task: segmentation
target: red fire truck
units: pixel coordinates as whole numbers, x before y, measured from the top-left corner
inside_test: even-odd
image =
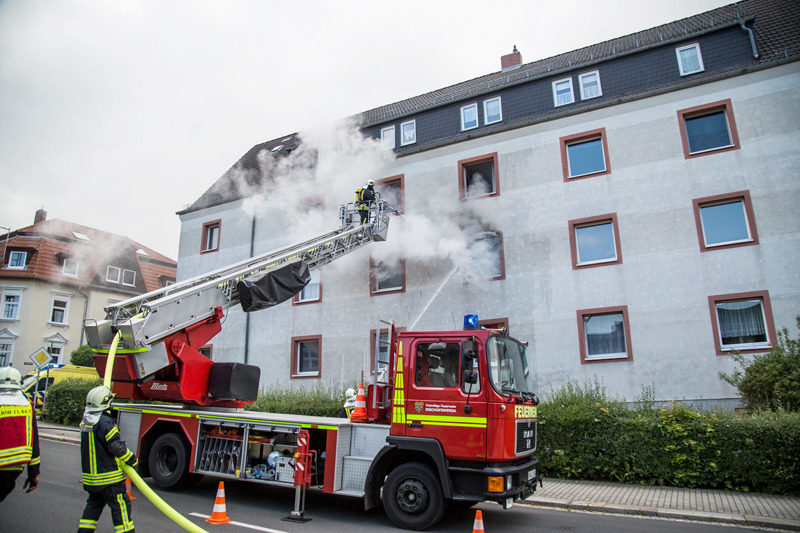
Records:
[[[366,510],[382,504],[389,518],[401,528],[419,530],[436,525],[450,505],[467,506],[487,499],[508,506],[531,495],[541,481],[538,460],[534,455],[537,439],[537,399],[523,344],[502,331],[479,329],[475,315],[467,315],[463,331],[396,331],[394,323],[379,320],[373,374],[365,399],[366,416],[362,420],[255,412],[242,409],[257,396],[261,370],[252,365],[214,362],[196,351],[219,331],[225,309],[236,303],[252,310],[276,305],[301,289],[308,280],[308,270],[373,240],[384,240],[390,209],[378,201],[374,222],[365,227],[349,224],[352,206],[342,206],[342,228],[320,238],[257,257],[106,308],[106,319],[84,324],[99,373],[105,375],[109,352],[115,350],[117,360],[112,369],[113,390],[122,399],[172,401],[176,405],[115,404],[121,436],[140,458],[139,472],[163,488],[186,485],[204,476],[292,487],[309,483],[329,493],[363,498]]]

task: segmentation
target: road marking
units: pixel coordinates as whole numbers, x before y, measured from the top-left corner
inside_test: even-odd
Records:
[[[269,533],[286,533],[288,532],[258,526],[239,522],[235,521],[232,521],[228,524],[243,527],[254,530]],[[198,513],[189,513],[189,515],[201,518],[206,519],[210,517],[210,515],[205,515]]]

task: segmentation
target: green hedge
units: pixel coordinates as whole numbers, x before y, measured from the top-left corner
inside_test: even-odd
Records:
[[[81,421],[88,392],[93,388],[102,384],[101,379],[91,380],[86,380],[78,378],[69,378],[48,387],[44,414],[42,419],[47,422],[77,426]]]
[[[740,416],[729,412],[691,409],[681,402],[658,407],[648,402],[630,410],[624,402],[608,400],[597,384],[582,389],[571,384],[539,406],[539,457],[544,475],[550,477],[624,482],[629,483],[727,489],[800,496],[800,414],[785,411],[756,413]]]
[[[338,416],[345,401],[345,394],[341,388],[319,385],[312,388],[286,388],[274,387],[262,388],[255,402],[246,406],[246,410],[266,412],[334,417]]]

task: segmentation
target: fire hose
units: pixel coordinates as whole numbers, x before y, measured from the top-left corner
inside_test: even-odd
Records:
[[[192,522],[183,516],[170,506],[151,489],[139,475],[134,468],[120,461],[120,465],[126,474],[142,493],[166,516],[178,525],[191,533],[208,533],[207,531]],[[110,390],[111,388],[111,379],[115,355],[120,339],[119,331],[115,336],[109,349],[103,384]]]

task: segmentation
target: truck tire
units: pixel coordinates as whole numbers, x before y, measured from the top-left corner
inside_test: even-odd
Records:
[[[149,455],[149,467],[151,476],[155,484],[163,488],[171,488],[190,483],[194,477],[189,471],[189,448],[184,439],[176,433],[165,433],[156,439],[151,448]]]
[[[387,515],[396,525],[404,529],[417,530],[424,530],[438,523],[445,513],[447,506],[438,477],[431,468],[421,463],[413,462],[400,465],[389,473],[383,488],[382,499],[384,508]]]

